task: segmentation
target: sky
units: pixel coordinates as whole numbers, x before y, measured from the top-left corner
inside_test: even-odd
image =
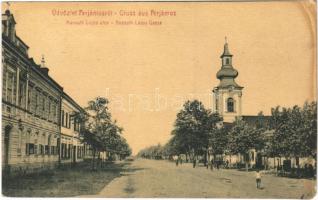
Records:
[[[256,115],[260,110],[269,115],[271,108],[278,105],[288,107],[298,104],[302,105],[306,100],[310,101],[316,99],[316,20],[315,5],[312,1],[294,2],[269,2],[183,3],[169,2],[165,3],[83,2],[16,2],[9,5],[17,23],[16,28],[17,35],[30,47],[29,54],[39,64],[43,54],[50,74],[79,105],[84,107],[88,101],[100,96],[109,98],[112,115],[124,129],[124,135],[135,154],[142,148],[160,143],[164,144],[169,140],[177,112],[187,99],[200,99],[207,108],[211,108],[211,91],[219,82],[215,75],[221,66],[221,56],[226,36],[233,59],[233,67],[240,72],[235,81],[243,87],[242,108],[243,115]],[[89,12],[98,12],[104,15],[88,16]],[[3,3],[2,12],[8,7]],[[138,16],[145,12],[149,16]]]

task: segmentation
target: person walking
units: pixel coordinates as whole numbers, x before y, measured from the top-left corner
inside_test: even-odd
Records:
[[[213,171],[214,164],[214,160],[212,158],[211,163],[210,169]]]
[[[260,189],[261,187],[261,174],[259,170],[257,170],[256,173],[256,183],[257,189]]]
[[[196,158],[194,158],[193,161],[193,168],[197,167],[196,166]]]
[[[180,155],[178,158],[180,165],[182,165],[182,159]]]

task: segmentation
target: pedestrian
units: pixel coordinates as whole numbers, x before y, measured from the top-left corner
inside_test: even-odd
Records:
[[[194,157],[193,162],[193,168],[197,167],[196,166],[196,159]]]
[[[176,160],[176,166],[178,166],[178,164],[179,160],[177,158]]]
[[[256,173],[256,183],[257,189],[260,189],[261,187],[261,174],[259,170],[257,170]]]
[[[207,168],[208,170],[211,166],[212,165],[211,160],[208,160],[207,163]]]
[[[180,155],[178,158],[178,162],[182,165],[182,160]]]
[[[213,167],[214,163],[213,158],[210,162],[210,167],[211,171],[213,171]]]

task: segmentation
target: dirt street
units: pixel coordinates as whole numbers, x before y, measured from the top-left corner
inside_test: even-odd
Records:
[[[314,195],[315,181],[302,179],[294,179],[278,177],[271,175],[262,175],[262,189],[256,189],[255,176],[254,172],[248,172],[233,170],[229,170],[223,169],[211,171],[201,166],[193,169],[191,164],[184,164],[177,167],[174,162],[138,159],[127,165],[121,177],[116,178],[103,189],[96,197],[186,197],[237,198],[310,198]]]

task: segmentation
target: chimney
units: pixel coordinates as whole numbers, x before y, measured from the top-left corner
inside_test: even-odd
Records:
[[[41,66],[40,70],[46,75],[48,75],[49,69],[45,66],[45,62],[44,55],[42,55]]]

